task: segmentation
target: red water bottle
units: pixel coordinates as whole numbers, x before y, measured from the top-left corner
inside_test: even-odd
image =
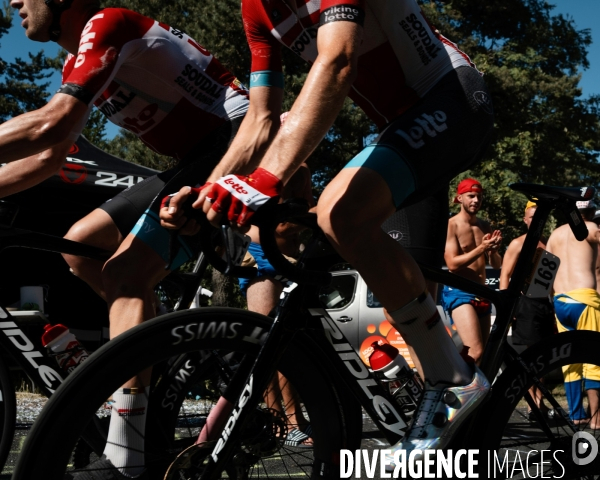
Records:
[[[379,341],[372,344],[373,351],[369,357],[369,361],[371,368],[375,373],[379,379],[389,385],[390,392],[407,413],[411,412],[415,409],[423,388],[422,384],[399,351],[390,344]]]
[[[369,362],[372,370],[383,380],[391,381],[396,380],[406,375],[410,372],[412,375],[412,371],[403,356],[399,354],[399,351],[390,344],[378,341],[379,342],[373,342],[371,346],[374,349],[369,358]]]
[[[81,363],[90,356],[83,346],[69,330],[66,326],[60,324],[54,325],[47,324],[44,328],[44,333],[42,336],[42,345],[50,350],[55,357],[59,365],[65,372],[70,373]]]

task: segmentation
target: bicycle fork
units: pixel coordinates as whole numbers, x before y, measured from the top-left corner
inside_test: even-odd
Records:
[[[201,478],[203,480],[213,478],[225,468],[226,464],[231,466],[230,460],[236,446],[237,439],[241,439],[250,417],[255,411],[255,406],[261,402],[263,393],[267,389],[276,370],[276,366],[294,336],[294,331],[288,331],[278,315],[268,334],[267,338],[253,364],[251,358],[245,356],[226,391],[217,405],[217,413],[221,418],[220,425],[225,415],[230,414],[218,438],[209,440],[216,440],[216,444],[204,469]],[[230,400],[237,398],[235,403]],[[286,321],[290,321],[289,317]]]

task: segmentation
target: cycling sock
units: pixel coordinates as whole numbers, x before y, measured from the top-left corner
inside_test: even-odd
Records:
[[[433,300],[429,294],[425,292],[402,308],[389,313],[393,320],[397,329],[407,343],[413,347],[422,366],[425,378],[431,387],[439,383],[440,388],[446,388],[448,384],[457,385],[466,385],[472,381],[473,372],[461,357],[454,343],[448,334]]]
[[[144,442],[146,415],[148,401],[149,387],[142,388],[120,388],[113,395],[113,402],[109,431],[104,454],[121,473],[129,477],[135,477],[142,474],[145,468],[144,453]]]

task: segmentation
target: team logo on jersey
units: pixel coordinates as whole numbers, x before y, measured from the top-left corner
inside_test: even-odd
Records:
[[[485,92],[481,91],[477,91],[473,93],[473,97],[477,104],[481,106],[483,111],[491,115],[493,112],[493,107],[490,96]]]
[[[317,34],[317,28],[310,27],[303,30],[303,31],[289,46],[296,54],[306,59],[312,60],[316,58],[317,52],[316,42]]]
[[[103,18],[105,14],[101,13],[92,17],[88,22],[84,28],[81,36],[78,50],[78,54],[75,63],[74,68],[80,67],[85,61],[85,52],[92,49],[94,45],[91,41],[96,37],[96,33],[91,31],[93,27],[93,23],[95,20]]]
[[[447,117],[444,111],[438,110],[431,115],[426,113],[424,113],[414,119],[415,123],[407,132],[401,129],[396,130],[395,133],[401,136],[413,149],[418,149],[424,146],[426,138],[425,135],[429,137],[436,137],[440,133],[445,131],[448,127],[446,123]]]
[[[400,25],[407,35],[409,39],[413,44],[418,55],[424,65],[428,65],[432,59],[436,58],[438,54],[441,50],[440,43],[433,35],[430,35],[432,32],[423,18],[419,19],[414,13],[406,17],[404,20],[400,21]]]
[[[323,11],[320,16],[320,24],[322,25],[333,22],[340,21],[347,21],[359,24],[360,26],[364,25],[365,13],[363,9],[356,6],[357,5],[342,4],[333,6]]]
[[[403,236],[404,236],[402,232],[395,230],[391,230],[393,231],[389,231],[388,234],[391,238],[399,242],[400,241],[402,240]]]

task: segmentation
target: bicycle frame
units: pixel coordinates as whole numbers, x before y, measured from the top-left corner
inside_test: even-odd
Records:
[[[296,332],[300,330],[311,330],[311,336],[328,359],[328,368],[332,373],[332,378],[343,383],[355,399],[366,411],[391,445],[401,441],[407,426],[407,419],[397,404],[362,361],[344,335],[319,302],[315,288],[292,284],[279,306],[274,323],[260,352],[248,375],[248,381],[240,390],[238,400],[221,437],[215,447],[201,478],[210,478],[213,473],[222,469],[233,448],[232,442],[227,442],[230,437],[238,438],[247,417],[257,403],[275,371],[275,366]],[[442,270],[420,265],[425,277],[436,282],[489,299],[496,306],[497,316],[486,345],[480,368],[488,378],[494,379],[505,357],[519,360],[520,356],[506,341],[516,305],[521,296],[527,277],[535,266],[533,262],[534,254],[549,215],[553,208],[567,209],[568,204],[561,199],[540,199],[515,268],[509,288],[502,291],[496,291],[482,285]],[[524,370],[531,374],[529,367],[522,362]]]

